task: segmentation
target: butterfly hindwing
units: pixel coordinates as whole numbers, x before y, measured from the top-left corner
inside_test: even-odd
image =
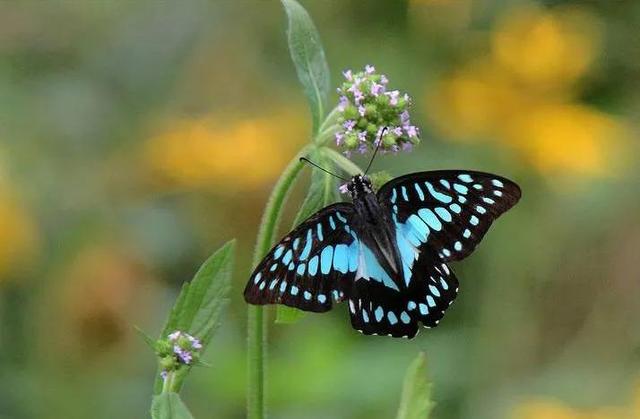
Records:
[[[392,180],[383,186],[377,194],[380,202],[387,206],[398,230],[416,249],[421,250],[427,247],[436,252],[443,261],[460,260],[471,254],[496,218],[509,209],[518,201],[521,195],[520,188],[510,180],[492,174],[470,171],[443,170],[410,174]]]
[[[356,329],[367,335],[373,334],[412,338],[416,335],[419,329],[420,323],[427,327],[435,327],[443,316],[445,311],[456,298],[458,289],[458,281],[449,267],[434,254],[423,254],[416,263],[414,276],[411,280],[408,288],[402,292],[392,290],[378,282],[356,281],[354,289],[348,303],[352,326]]]
[[[254,271],[244,291],[245,300],[252,304],[282,304],[308,311],[321,312],[330,310],[333,302],[341,302],[350,291],[358,266],[358,238],[352,227],[353,205],[346,203],[337,203],[327,207],[308,218],[274,246]]]

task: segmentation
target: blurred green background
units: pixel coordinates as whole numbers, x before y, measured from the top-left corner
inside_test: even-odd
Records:
[[[193,370],[183,396],[197,418],[244,418],[246,305],[240,295],[249,274],[251,254],[261,213],[274,181],[298,148],[307,141],[311,120],[286,47],[284,13],[278,1],[0,1],[0,418],[141,418],[147,415],[155,366],[153,355],[133,330],[133,324],[157,334],[182,282],[189,279],[206,256],[229,238],[238,237],[239,252],[230,307],[206,357],[214,366]],[[521,203],[497,222],[473,256],[455,266],[462,292],[440,326],[410,341],[362,336],[352,329],[343,306],[326,315],[309,315],[296,325],[272,327],[268,374],[270,411],[273,418],[394,418],[405,368],[420,350],[427,353],[435,403],[434,418],[585,419],[640,418],[640,222],[638,116],[640,109],[640,2],[629,0],[520,1],[516,0],[412,0],[408,1],[304,0],[321,34],[336,87],[342,70],[372,64],[390,78],[390,86],[409,92],[414,99],[413,120],[422,130],[423,143],[411,154],[381,156],[374,165],[395,175],[439,168],[466,168],[494,172],[516,180],[524,189]],[[302,183],[292,198],[283,229],[289,226],[305,192]]]

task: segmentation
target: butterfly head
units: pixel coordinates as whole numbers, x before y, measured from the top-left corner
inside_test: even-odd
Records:
[[[352,198],[355,199],[371,193],[373,193],[373,189],[372,184],[369,178],[365,175],[356,175],[351,179],[347,185],[347,188]]]

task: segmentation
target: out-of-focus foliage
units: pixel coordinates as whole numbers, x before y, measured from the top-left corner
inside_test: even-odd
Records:
[[[431,386],[428,382],[426,377],[427,371],[427,363],[425,353],[420,353],[410,365],[408,369],[404,380],[401,400],[400,405],[396,419],[428,419],[432,407],[431,398]]]
[[[0,383],[0,418],[138,418],[147,416],[155,361],[132,327],[158,331],[182,284],[213,250],[232,237],[238,237],[238,260],[233,279],[230,309],[204,358],[213,367],[194,369],[181,395],[195,417],[243,418],[245,389],[245,305],[240,294],[249,273],[257,226],[272,184],[300,146],[308,142],[312,124],[287,48],[286,17],[278,1],[114,1],[0,2]],[[460,295],[438,328],[422,332],[414,341],[359,336],[352,330],[344,307],[272,329],[268,371],[270,412],[279,418],[393,418],[406,367],[420,350],[427,354],[435,418],[636,418],[635,383],[640,375],[639,305],[640,191],[638,136],[640,53],[640,3],[632,1],[421,0],[389,1],[303,1],[319,30],[335,85],[343,70],[372,64],[414,99],[412,123],[421,128],[421,144],[410,154],[378,157],[372,171],[385,170],[395,176],[418,170],[464,168],[495,172],[516,180],[523,188],[523,201],[498,221],[472,256],[454,267],[461,283]],[[289,227],[306,194],[301,182],[282,227]],[[328,103],[337,104],[338,96],[332,84]]]

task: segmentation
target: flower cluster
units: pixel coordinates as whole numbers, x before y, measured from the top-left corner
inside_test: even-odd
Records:
[[[177,370],[182,365],[191,365],[198,360],[201,350],[203,346],[198,339],[184,332],[176,331],[167,336],[167,339],[159,340],[156,344],[158,354],[160,358],[160,364],[162,368],[161,374],[164,380],[168,373]]]
[[[338,90],[340,95],[338,108],[340,112],[339,121],[341,128],[335,135],[337,145],[345,148],[345,154],[349,155],[352,151],[357,151],[363,154],[370,150],[374,150],[381,140],[380,150],[396,152],[401,150],[410,151],[414,145],[419,143],[418,128],[411,124],[410,117],[408,110],[411,104],[411,98],[406,94],[402,94],[397,90],[387,90],[388,79],[385,75],[376,73],[375,68],[368,64],[363,71],[354,73],[350,70],[343,72],[346,80]],[[387,127],[381,139],[382,130]]]

